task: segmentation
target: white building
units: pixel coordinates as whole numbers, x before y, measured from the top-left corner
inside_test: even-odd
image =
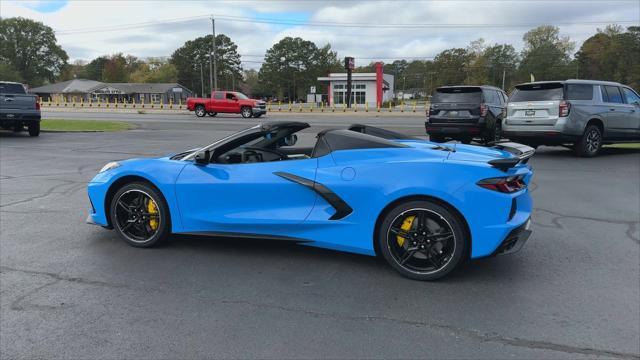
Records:
[[[352,104],[360,105],[367,104],[372,107],[381,106],[383,102],[393,99],[394,76],[383,73],[382,63],[376,63],[376,73],[352,73]],[[347,73],[331,73],[326,77],[319,77],[317,81],[328,82],[328,98],[329,104],[338,106],[346,103],[347,81]]]

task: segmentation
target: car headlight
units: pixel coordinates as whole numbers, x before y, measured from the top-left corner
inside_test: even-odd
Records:
[[[120,163],[116,162],[109,162],[100,169],[98,173],[102,173],[109,170],[116,168],[120,166]]]

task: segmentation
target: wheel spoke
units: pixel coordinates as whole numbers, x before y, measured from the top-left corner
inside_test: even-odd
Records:
[[[418,250],[417,246],[413,248],[409,248],[404,254],[400,262],[401,265],[404,265],[410,258],[414,256],[414,255]]]
[[[412,237],[413,236],[404,230],[392,227],[391,229],[390,227],[390,231],[398,236],[411,239]]]
[[[130,214],[132,211],[129,206],[125,204],[122,200],[118,200],[117,205],[119,206],[128,213]]]
[[[129,220],[125,226],[121,228],[122,233],[123,232],[126,232],[131,226],[135,224],[135,221],[133,221]]]

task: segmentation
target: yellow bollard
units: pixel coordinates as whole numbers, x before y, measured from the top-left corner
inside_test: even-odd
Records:
[[[324,102],[323,101],[321,102],[320,111],[323,112],[324,112]]]
[[[365,112],[368,112],[368,102],[365,102]]]
[[[389,101],[389,112],[392,112],[392,103],[393,102]]]
[[[297,103],[299,104],[299,112],[302,112],[303,110],[302,103],[301,102]]]
[[[404,101],[401,101],[400,108],[402,113],[403,111],[404,113]]]
[[[278,101],[278,111],[282,111],[282,108],[281,101]]]
[[[358,104],[354,104],[354,112],[357,112],[358,110]]]
[[[169,109],[172,109],[173,107],[173,103],[172,99],[169,99]]]
[[[133,97],[132,102],[132,108],[135,108],[136,106],[136,101],[135,99],[137,98]]]
[[[267,104],[267,111],[270,112],[271,112],[271,102],[270,100]]]
[[[416,101],[414,101],[413,108],[412,112],[413,111],[415,114],[416,110]]]
[[[347,107],[345,102],[344,104],[343,102],[343,112],[346,112]]]
[[[290,113],[292,110],[292,105],[291,101],[289,101],[288,110]]]

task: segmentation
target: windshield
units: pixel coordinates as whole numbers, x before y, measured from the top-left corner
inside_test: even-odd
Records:
[[[26,94],[26,92],[22,84],[10,83],[0,83],[0,93],[9,94]]]
[[[432,103],[480,103],[482,98],[482,92],[480,88],[466,87],[460,88],[445,88],[437,89],[432,99]]]
[[[238,92],[234,92],[233,94],[239,99],[245,100],[243,99],[249,99],[249,97],[247,97],[247,96],[243,94]]]
[[[562,100],[564,96],[563,86],[562,83],[550,83],[546,84],[530,84],[517,86],[513,93],[509,99],[509,102],[543,101],[554,100]]]

